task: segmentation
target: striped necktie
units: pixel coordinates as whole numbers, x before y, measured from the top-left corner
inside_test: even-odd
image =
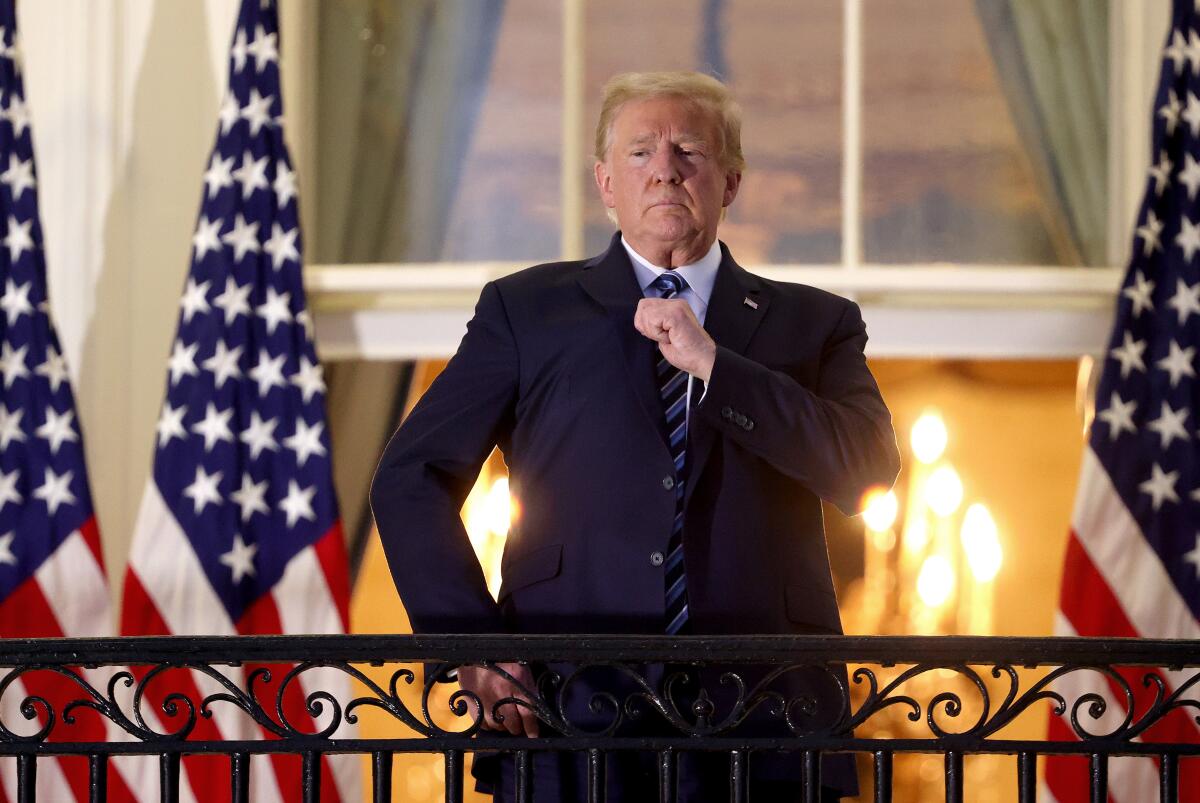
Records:
[[[666,633],[672,635],[679,633],[687,623],[688,607],[682,538],[684,493],[686,476],[687,412],[687,397],[688,375],[675,367],[660,355],[657,365],[657,376],[669,437],[668,442],[675,469],[675,511],[665,565]],[[684,278],[672,270],[657,277],[651,285],[662,298],[673,298],[687,286]]]

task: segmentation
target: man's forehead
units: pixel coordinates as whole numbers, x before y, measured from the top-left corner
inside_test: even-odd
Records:
[[[667,133],[674,139],[703,140],[708,139],[717,124],[714,113],[701,104],[684,97],[665,96],[648,98],[629,102],[619,109],[614,119],[614,128],[624,134],[626,139],[633,142],[656,139]]]

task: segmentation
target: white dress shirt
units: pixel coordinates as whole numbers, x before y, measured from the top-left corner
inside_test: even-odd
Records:
[[[687,285],[676,297],[688,302],[699,323],[703,325],[721,259],[719,243],[715,238],[708,252],[698,262],[674,268],[665,268],[653,264],[640,255],[622,235],[621,242],[630,257],[638,284],[646,298],[660,298],[659,291],[651,286],[662,273],[673,270],[684,278]],[[687,393],[687,417],[690,422],[691,399],[696,377],[689,375]]]

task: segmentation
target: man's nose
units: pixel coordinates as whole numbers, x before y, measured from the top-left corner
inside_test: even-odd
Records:
[[[672,149],[661,149],[653,155],[652,166],[653,176],[657,182],[671,184],[679,184],[682,178],[681,165],[679,158]]]

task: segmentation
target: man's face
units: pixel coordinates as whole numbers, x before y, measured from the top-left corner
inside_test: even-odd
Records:
[[[735,199],[742,174],[722,167],[719,151],[720,133],[712,114],[699,105],[682,98],[662,97],[630,102],[621,107],[613,122],[607,159],[595,165],[595,178],[605,205],[615,211],[622,233],[639,251],[707,247],[715,237],[722,209]]]

